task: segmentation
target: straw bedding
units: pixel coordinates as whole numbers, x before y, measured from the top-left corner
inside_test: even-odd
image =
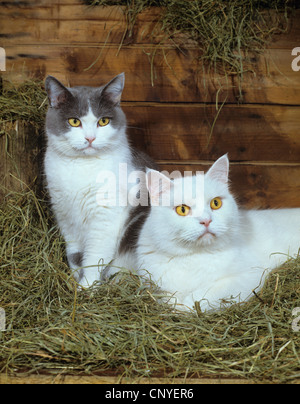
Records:
[[[156,286],[125,272],[120,278],[101,285],[92,291],[78,292],[65,260],[64,243],[50,216],[47,202],[37,199],[33,191],[22,193],[11,193],[0,207],[0,252],[1,256],[0,277],[0,307],[6,311],[6,330],[0,333],[0,371],[10,373],[19,372],[23,374],[46,372],[53,374],[106,374],[112,371],[135,380],[141,377],[156,376],[179,377],[194,376],[250,378],[259,382],[292,382],[300,377],[300,335],[292,330],[292,310],[300,304],[300,258],[288,262],[270,276],[262,292],[248,303],[234,306],[219,313],[204,314],[176,312],[173,307],[156,302],[160,296]]]

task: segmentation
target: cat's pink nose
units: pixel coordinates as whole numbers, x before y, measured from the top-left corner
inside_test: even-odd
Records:
[[[200,220],[200,224],[201,224],[208,228],[210,224],[212,221],[211,219],[205,219],[201,221]]]
[[[96,138],[93,136],[89,137],[84,138],[87,140],[88,140],[88,141],[91,145]]]

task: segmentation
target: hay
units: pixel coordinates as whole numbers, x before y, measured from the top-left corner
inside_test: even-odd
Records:
[[[46,202],[37,199],[32,190],[25,193],[11,193],[0,209],[1,264],[0,269],[0,306],[6,310],[6,331],[0,332],[0,371],[10,374],[17,372],[24,374],[46,372],[53,374],[106,374],[113,371],[136,380],[140,377],[156,376],[177,377],[196,376],[245,378],[260,382],[287,383],[300,377],[300,335],[292,330],[292,310],[300,304],[300,259],[291,260],[270,276],[262,293],[247,304],[234,306],[219,313],[202,315],[177,313],[167,305],[156,303],[160,293],[153,284],[144,285],[141,279],[129,274],[122,274],[117,284],[114,280],[104,284],[92,292],[76,293],[76,285],[67,266],[64,254],[64,243],[52,222]]]
[[[154,28],[153,37],[161,33],[166,40],[159,43],[160,48],[164,42],[171,40],[179,48],[185,46],[187,39],[195,42],[201,51],[200,59],[203,63],[206,69],[221,73],[226,76],[231,75],[237,76],[241,82],[245,73],[253,70],[251,59],[253,52],[263,52],[274,35],[285,31],[287,27],[288,6],[293,7],[296,3],[292,0],[232,0],[228,1],[220,0],[195,0],[191,1],[181,0],[127,0],[123,1],[95,0],[87,0],[86,2],[94,6],[125,5],[125,13],[128,26],[127,30],[131,37],[138,15],[151,6],[161,6],[159,22]],[[179,34],[184,34],[184,40],[180,40]]]
[[[0,123],[1,121],[0,135],[5,133],[4,126],[5,123],[10,122],[23,121],[37,128],[43,127],[47,105],[46,100],[46,91],[45,93],[43,82],[36,80],[28,80],[19,84],[19,85],[7,80],[2,81],[0,76],[0,81],[2,85],[0,91]]]

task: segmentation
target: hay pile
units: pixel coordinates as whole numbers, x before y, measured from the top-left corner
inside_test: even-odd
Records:
[[[86,0],[85,2],[94,6],[124,5],[129,35],[131,35],[139,14],[148,8],[154,6],[161,7],[160,17],[152,37],[162,34],[166,41],[170,40],[179,47],[184,47],[187,39],[194,41],[201,51],[201,59],[204,63],[205,68],[212,69],[226,75],[237,75],[241,80],[245,72],[252,69],[251,56],[254,52],[263,52],[274,35],[286,30],[288,9],[296,4],[293,0],[232,0],[228,1],[220,0],[195,0],[187,2],[186,0],[126,0],[122,1],[106,0]],[[181,43],[179,34],[183,34],[185,38]],[[159,45],[163,45],[164,39]]]
[[[292,310],[300,304],[300,259],[290,261],[271,276],[259,297],[244,305],[237,305],[220,313],[203,315],[176,313],[169,306],[157,304],[158,292],[154,285],[144,285],[138,277],[123,274],[119,283],[113,282],[101,285],[96,291],[77,293],[75,284],[67,266],[64,254],[64,243],[50,217],[47,204],[43,200],[38,200],[32,190],[25,193],[12,193],[0,207],[0,306],[6,310],[6,331],[0,333],[0,371],[10,373],[19,372],[26,374],[46,371],[52,374],[106,374],[113,371],[136,380],[140,377],[157,376],[178,377],[195,376],[248,378],[258,382],[291,382],[300,377],[300,334],[292,330]]]
[[[6,123],[12,123],[18,121],[22,121],[38,129],[44,128],[45,115],[48,104],[43,82],[36,80],[28,80],[18,84],[12,82],[7,80],[2,81],[0,76],[0,124],[1,122],[0,131],[0,136],[7,134],[5,130]]]

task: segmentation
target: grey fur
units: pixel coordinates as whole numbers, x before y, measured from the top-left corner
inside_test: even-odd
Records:
[[[68,255],[68,257],[69,265],[73,267],[73,266],[80,267],[82,266],[83,260],[83,253],[79,252]]]
[[[124,228],[123,236],[120,242],[118,252],[121,255],[131,251],[135,250],[137,241],[140,233],[145,222],[150,212],[150,201],[148,195],[148,202],[147,206],[142,206],[140,205],[131,209],[130,213]],[[132,157],[135,164],[138,170],[146,172],[147,168],[159,170],[158,166],[149,156],[144,153],[132,148]]]

